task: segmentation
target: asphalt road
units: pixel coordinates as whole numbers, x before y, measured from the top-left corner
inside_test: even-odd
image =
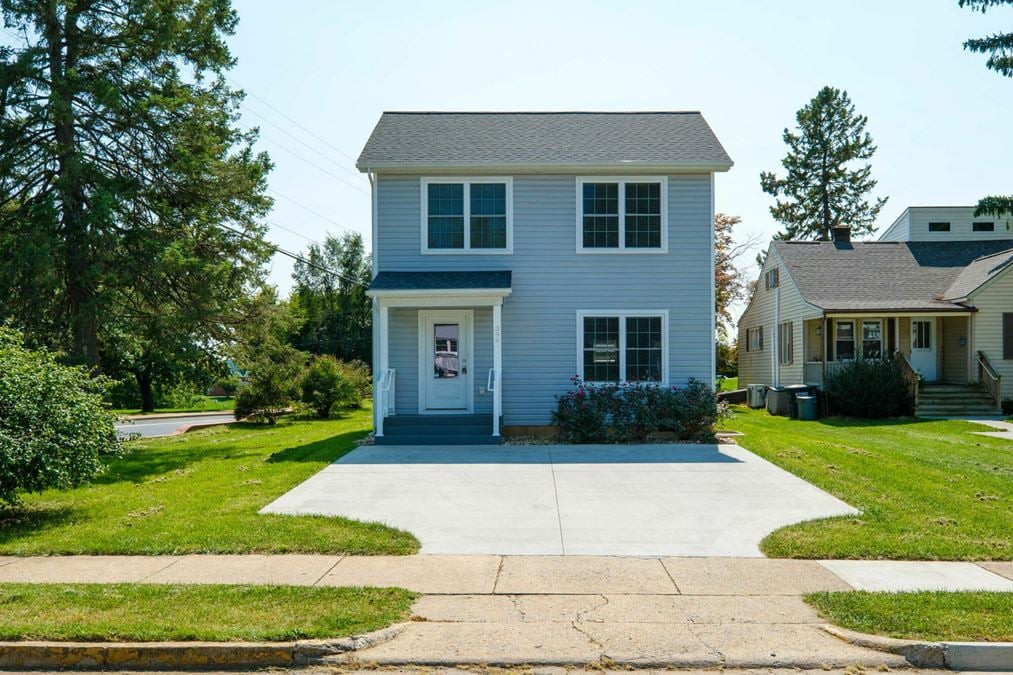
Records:
[[[171,418],[153,419],[137,419],[116,424],[117,431],[123,436],[138,434],[143,437],[154,437],[171,435],[181,428],[194,424],[215,424],[233,422],[234,418],[233,413],[224,413],[220,415],[184,416]]]

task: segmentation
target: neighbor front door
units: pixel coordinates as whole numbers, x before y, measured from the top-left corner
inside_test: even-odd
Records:
[[[471,310],[420,311],[420,412],[447,412],[456,411],[465,412],[470,409],[471,372],[472,316]]]
[[[911,323],[911,365],[922,377],[924,381],[933,382],[937,380],[937,347],[936,322],[935,318],[927,319],[912,318]]]

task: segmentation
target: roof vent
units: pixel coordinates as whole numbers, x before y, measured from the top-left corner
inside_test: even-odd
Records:
[[[851,231],[849,226],[834,226],[832,229],[832,241],[836,243],[849,243],[851,240]]]

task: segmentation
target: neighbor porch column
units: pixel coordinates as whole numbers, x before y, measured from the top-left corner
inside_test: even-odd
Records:
[[[501,301],[493,306],[493,362],[495,385],[493,393],[493,426],[492,435],[497,438],[500,434],[500,418],[502,414],[502,357],[501,312],[502,308]]]
[[[376,337],[378,349],[378,357],[374,380],[374,403],[375,437],[383,437],[383,429],[387,406],[384,393],[381,388],[383,382],[386,378],[386,372],[389,367],[389,309],[387,305],[379,301]]]

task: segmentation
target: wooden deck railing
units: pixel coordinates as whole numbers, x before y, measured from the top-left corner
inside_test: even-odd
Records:
[[[912,398],[914,409],[917,410],[919,403],[921,375],[914,369],[903,352],[897,351],[895,355],[901,367],[904,379],[908,386]]]
[[[985,353],[978,350],[977,368],[978,366],[978,380],[983,385],[997,405],[1000,405],[1001,385],[1001,375],[994,369]]]

